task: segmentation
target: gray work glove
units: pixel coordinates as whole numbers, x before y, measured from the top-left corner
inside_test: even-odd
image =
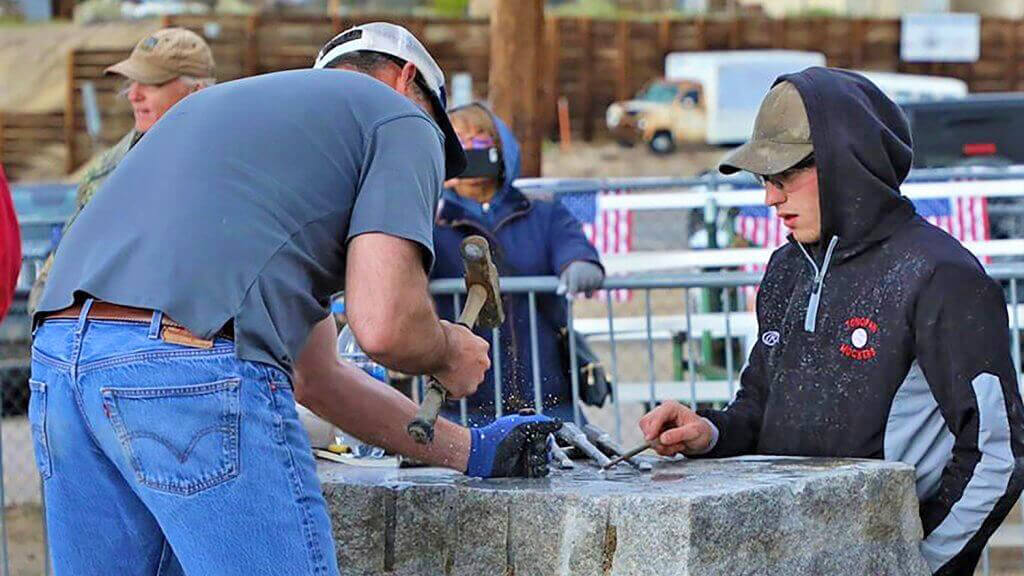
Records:
[[[604,279],[604,272],[602,268],[593,262],[585,261],[572,261],[562,273],[557,291],[558,294],[576,294],[583,292],[588,296],[595,290],[601,287]]]

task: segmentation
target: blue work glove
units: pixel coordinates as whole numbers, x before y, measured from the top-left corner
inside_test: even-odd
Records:
[[[604,270],[598,265],[589,261],[578,260],[570,263],[561,274],[557,294],[563,294],[567,293],[574,294],[582,292],[589,296],[593,291],[601,287],[604,279]]]
[[[471,446],[466,475],[485,478],[497,477],[542,477],[548,474],[548,455],[547,440],[549,435],[561,427],[561,422],[541,415],[512,415],[499,418],[487,426],[479,428],[471,428]]]

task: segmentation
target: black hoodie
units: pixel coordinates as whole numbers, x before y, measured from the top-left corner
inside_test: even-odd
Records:
[[[912,146],[907,123],[900,109],[869,81],[856,73],[824,68],[811,68],[776,80],[794,83],[807,109],[817,165],[822,227],[821,246],[803,246],[792,239],[772,255],[757,298],[759,338],[744,369],[737,398],[723,411],[700,411],[718,427],[719,439],[707,456],[720,457],[749,453],[873,458],[902,461],[915,466],[925,539],[920,549],[934,573],[971,574],[986,540],[1010,510],[1024,486],[1024,415],[1010,353],[1006,307],[1000,286],[986,275],[980,263],[952,237],[923,220],[898,190],[912,163]]]

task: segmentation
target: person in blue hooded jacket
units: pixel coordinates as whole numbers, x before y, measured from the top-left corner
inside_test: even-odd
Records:
[[[500,276],[560,276],[560,294],[537,294],[537,331],[541,386],[544,414],[571,421],[573,413],[570,378],[563,366],[558,332],[567,322],[563,293],[591,292],[601,286],[605,275],[597,252],[582,233],[581,225],[561,203],[529,199],[512,185],[520,170],[519,144],[506,124],[482,104],[472,104],[453,110],[450,114],[453,125],[472,163],[462,178],[447,181],[433,236],[437,258],[432,278],[461,278],[464,272],[459,247],[462,240],[470,235],[481,235],[488,239]],[[531,351],[528,297],[523,294],[503,296],[506,319],[500,330],[502,411],[506,414],[535,406]],[[469,424],[474,427],[486,424],[496,418],[494,375],[491,368],[476,393],[467,399]],[[451,320],[456,317],[452,297],[437,297],[438,316]],[[458,404],[450,401],[445,409],[446,417],[458,421],[461,417]]]

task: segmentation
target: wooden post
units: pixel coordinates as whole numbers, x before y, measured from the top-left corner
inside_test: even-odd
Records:
[[[243,69],[243,75],[248,76],[259,74],[260,70],[258,36],[258,32],[260,24],[260,17],[258,13],[248,15],[246,22],[245,37],[245,49]]]
[[[777,49],[781,49],[788,48],[786,41],[786,18],[774,18],[772,21],[772,48]]]
[[[616,38],[618,57],[618,66],[616,82],[616,99],[619,101],[629,100],[632,95],[632,89],[630,76],[631,60],[630,23],[627,19],[618,20]]]
[[[849,32],[850,67],[854,69],[859,69],[863,66],[864,58],[864,48],[866,21],[860,17],[851,21]]]
[[[76,130],[75,89],[75,53],[73,49],[69,51],[67,60],[65,112],[64,133],[66,152],[65,174],[71,174],[77,166],[76,147]]]
[[[672,32],[672,19],[666,16],[659,21],[658,26],[657,47],[658,45],[657,56],[659,60],[659,64],[663,63],[666,55],[671,52]]]
[[[594,124],[592,115],[593,101],[593,67],[595,60],[594,55],[592,21],[588,18],[580,20],[582,67],[580,71],[580,115],[583,126],[583,139],[590,142],[593,138],[594,132]]]
[[[554,134],[559,121],[558,116],[558,102],[563,95],[560,90],[559,75],[561,57],[560,36],[562,21],[554,16],[546,20],[545,28],[546,38],[546,49],[548,57],[545,62],[545,81],[544,98],[545,104],[543,113],[545,118],[543,130],[546,135]]]
[[[542,143],[541,116],[543,108],[541,101],[542,64],[541,53],[544,31],[543,0],[496,0],[491,15],[491,39],[489,85],[489,95],[496,114],[509,124],[520,142],[522,150],[522,175],[526,177],[540,176]]]
[[[1018,71],[1017,48],[1018,44],[1017,37],[1019,21],[1015,20],[1006,20],[1004,30],[1008,30],[1008,37],[1006,37],[1005,64],[1007,68],[1006,73],[1008,82],[1007,91],[1016,91],[1018,82]]]
[[[568,98],[563,96],[558,99],[557,108],[560,147],[563,152],[567,152],[571,146],[571,132],[569,106]]]

